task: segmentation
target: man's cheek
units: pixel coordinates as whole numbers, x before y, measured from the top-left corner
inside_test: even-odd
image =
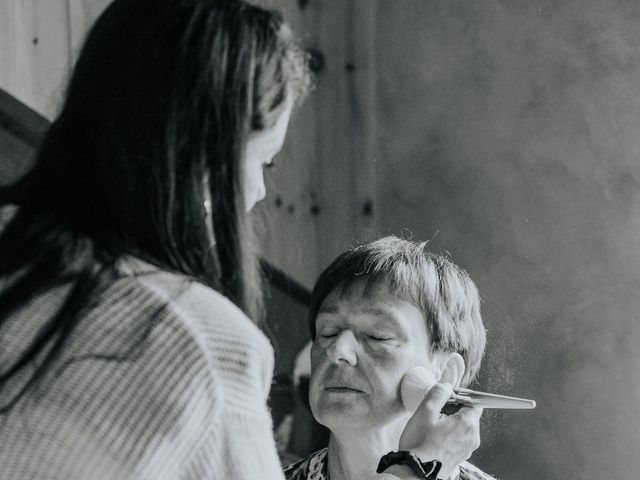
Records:
[[[390,373],[393,371],[402,369],[404,365],[410,364],[409,359],[407,354],[404,350],[395,348],[387,347],[381,345],[376,348],[371,357],[376,366]]]
[[[404,355],[394,352],[387,352],[386,354],[376,356],[374,363],[374,367],[371,373],[370,378],[378,385],[378,389],[389,399],[394,398],[399,398],[399,386],[404,374],[412,365],[408,362]]]

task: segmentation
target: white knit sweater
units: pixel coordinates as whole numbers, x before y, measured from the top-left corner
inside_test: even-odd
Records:
[[[0,479],[7,479],[215,479],[283,479],[274,445],[271,419],[266,403],[273,367],[273,350],[267,339],[239,309],[224,297],[209,288],[180,276],[163,272],[136,260],[122,268],[128,274],[110,286],[104,296],[82,319],[59,360],[39,387],[28,394],[7,414],[0,417]],[[9,319],[9,324],[0,331],[0,368],[7,366],[47,318],[59,308],[67,290],[60,287],[39,296]],[[18,379],[0,392],[0,401],[6,402],[19,383]],[[144,332],[151,318],[153,327],[145,338]]]

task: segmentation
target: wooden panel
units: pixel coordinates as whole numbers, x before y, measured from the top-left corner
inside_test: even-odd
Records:
[[[317,116],[318,100],[313,93],[303,105],[294,111],[283,150],[275,160],[275,167],[266,171],[267,197],[255,210],[256,216],[262,225],[265,255],[272,263],[307,287],[312,285],[316,275],[318,262],[318,225],[316,211],[318,203],[318,195],[315,189],[316,141],[319,126]],[[301,9],[297,0],[261,1],[263,5],[277,8],[284,13],[285,17],[304,47],[309,48],[315,43],[309,30],[315,19],[308,9]]]
[[[352,27],[352,11],[350,3],[341,0],[311,2],[309,9],[313,10],[316,46],[324,60],[324,69],[319,75],[314,99],[317,103],[317,118],[314,191],[318,198],[319,211],[318,224],[319,265],[316,274],[330,262],[334,256],[359,238],[358,219],[362,206],[362,199],[358,197],[357,174],[353,160],[356,118],[353,113],[355,91],[352,76],[355,63],[347,34]]]
[[[380,153],[378,142],[378,120],[375,114],[377,102],[376,48],[375,37],[375,26],[378,4],[369,0],[351,0],[347,2],[349,9],[349,22],[345,34],[345,39],[348,57],[345,69],[350,110],[350,115],[346,120],[350,129],[349,136],[351,147],[350,163],[355,190],[350,194],[355,196],[356,206],[354,228],[357,235],[355,241],[373,240],[380,229],[379,218],[380,200],[378,196],[378,160]],[[337,251],[327,251],[328,258],[337,255]],[[342,251],[346,246],[338,243],[337,248]]]
[[[324,68],[318,76],[317,88],[313,94],[317,107],[316,153],[314,160],[315,180],[312,188],[317,196],[320,213],[318,217],[318,266],[316,275],[338,254],[355,243],[361,242],[377,230],[377,143],[376,120],[374,115],[376,86],[374,44],[375,3],[363,0],[310,1],[309,9],[313,12],[316,46],[324,61]]]
[[[69,63],[68,13],[66,0],[1,0],[0,8],[0,86],[39,112],[50,118],[55,114],[66,82]]]
[[[376,118],[372,114],[375,104],[375,58],[372,39],[376,5],[370,1],[312,0],[304,2],[280,0],[267,3],[283,8],[294,29],[308,49],[314,53],[316,66],[315,89],[300,111],[293,118],[282,162],[283,170],[273,176],[274,183],[267,199],[268,222],[270,226],[269,258],[277,265],[310,287],[319,273],[335,256],[349,246],[368,237],[377,230],[376,172],[377,150]]]

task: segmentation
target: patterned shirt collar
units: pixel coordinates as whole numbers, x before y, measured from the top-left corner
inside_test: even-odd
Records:
[[[307,457],[291,465],[284,470],[285,478],[287,480],[328,480],[328,449],[324,448],[315,452]]]
[[[286,480],[329,480],[328,467],[328,449],[324,448],[315,452],[312,454],[285,468],[284,472]],[[451,479],[464,480],[495,480],[492,476],[488,475],[467,462],[463,462]]]

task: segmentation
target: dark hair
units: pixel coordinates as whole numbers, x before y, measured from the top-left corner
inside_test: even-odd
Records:
[[[364,283],[363,295],[370,295],[377,286],[384,285],[394,294],[412,303],[423,312],[433,351],[457,352],[464,358],[466,370],[461,383],[466,386],[473,380],[479,369],[486,343],[486,335],[480,312],[480,298],[476,286],[465,271],[443,256],[427,251],[427,244],[389,236],[353,248],[339,255],[320,276],[313,289],[309,317],[310,333],[315,340],[315,319],[324,300],[332,292],[349,296],[352,285]]]
[[[279,14],[238,0],[115,0],[93,26],[77,61],[60,115],[52,124],[40,148],[34,168],[21,183],[26,193],[17,213],[0,235],[0,277],[9,281],[0,295],[0,328],[10,313],[26,303],[32,296],[60,282],[71,281],[72,288],[61,309],[14,364],[0,367],[0,388],[50,344],[47,355],[30,382],[35,382],[50,359],[59,352],[84,308],[116,274],[116,264],[123,255],[135,255],[166,270],[178,272],[207,285],[227,296],[251,317],[258,319],[262,292],[250,221],[245,213],[242,160],[249,132],[272,126],[289,95],[295,102],[303,96],[308,85],[306,62]],[[211,198],[210,214],[204,203]]]

